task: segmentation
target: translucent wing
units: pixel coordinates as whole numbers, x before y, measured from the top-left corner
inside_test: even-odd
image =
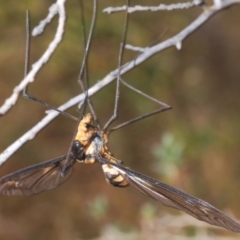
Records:
[[[20,170],[5,176],[0,179],[0,194],[11,196],[28,196],[32,195],[48,190],[52,189],[56,187],[68,179],[72,172],[72,167],[76,161],[70,156],[68,156],[69,161],[68,162],[67,170],[65,175],[61,174],[63,165],[66,161],[67,155],[54,159],[38,164]]]
[[[108,161],[98,156],[98,159],[101,164],[109,164],[122,174],[126,181],[130,184],[135,188],[144,194],[151,197],[166,206],[174,208],[183,211],[199,220],[206,222],[210,224],[222,227],[235,232],[240,232],[240,224],[213,206],[208,203],[204,201],[172,187],[159,181],[137,172],[130,169],[114,163]]]

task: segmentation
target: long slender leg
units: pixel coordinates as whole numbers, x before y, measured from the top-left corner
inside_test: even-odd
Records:
[[[26,13],[26,44],[25,57],[25,61],[24,76],[26,76],[29,70],[30,49],[30,43],[31,39],[30,34],[30,14],[28,10]],[[76,121],[80,121],[79,120],[78,118],[71,115],[58,109],[55,107],[37,98],[27,93],[27,86],[23,91],[23,97],[34,101],[52,110],[54,110],[69,118],[70,118]]]
[[[162,106],[159,109],[132,119],[118,125],[110,129],[108,132],[109,133],[123,127],[148,117],[159,113],[167,110],[171,109],[171,107],[165,103],[146,94],[127,83],[121,78],[120,80],[122,84],[123,84],[130,89],[151,100],[157,103]]]
[[[85,92],[85,98],[84,102],[85,102],[88,104],[90,110],[93,115],[94,119],[97,124],[99,129],[101,128],[101,125],[97,117],[91,100],[88,95],[89,84],[88,69],[88,60],[89,52],[91,45],[93,34],[96,22],[97,16],[97,8],[98,4],[97,0],[93,0],[93,12],[91,24],[88,36],[88,39],[86,36],[85,21],[83,7],[84,7],[82,1],[80,1],[81,7],[81,15],[82,29],[82,33],[85,51],[80,71],[79,73],[78,82],[83,92]],[[81,113],[83,115],[86,109],[86,104],[84,103],[83,106]],[[84,82],[84,78],[85,80],[85,85]]]
[[[120,81],[121,67],[123,58],[124,50],[126,42],[127,33],[129,17],[128,10],[126,9],[125,21],[124,25],[123,38],[120,47],[118,63],[118,75],[116,83],[116,88],[115,101],[114,110],[113,114],[106,124],[104,125],[103,130],[106,130],[113,122],[118,116],[119,101],[120,95]],[[127,9],[130,3],[130,0],[126,0],[126,3]]]
[[[85,111],[86,107],[86,103],[87,103],[93,116],[95,121],[98,125],[98,128],[100,128],[100,123],[99,123],[97,118],[92,104],[89,97],[88,96],[88,75],[87,62],[93,34],[94,29],[97,16],[97,0],[93,0],[93,13],[90,30],[89,29],[88,39],[86,40],[85,22],[83,12],[83,10],[82,10],[81,19],[83,31],[83,35],[85,51],[78,79],[78,82],[83,92],[85,92],[85,99],[83,103],[83,107],[81,111],[80,115],[83,115]],[[63,165],[62,171],[60,175],[65,176],[67,168],[68,164],[69,166],[69,161],[71,161],[71,154],[73,143],[74,145],[75,138],[73,138],[69,148],[67,157]],[[86,88],[84,85],[84,75],[85,76]],[[81,5],[81,10],[83,7],[82,1],[80,1]],[[76,136],[78,129],[77,127],[74,137],[75,136]]]
[[[127,83],[122,79],[120,74],[121,72],[121,68],[124,50],[125,45],[126,41],[126,37],[128,24],[128,15],[127,10],[126,8],[126,13],[124,31],[123,39],[121,44],[119,57],[118,68],[119,69],[117,81],[116,86],[116,90],[115,101],[114,112],[112,116],[109,120],[105,125],[103,129],[106,130],[113,122],[117,117],[118,115],[118,111],[120,92],[120,83],[124,84],[127,87],[132,90],[149,99],[156,102],[157,103],[162,106],[160,108],[156,110],[138,117],[134,118],[116,126],[107,131],[107,133],[109,133],[120,128],[148,117],[159,113],[167,110],[171,109],[171,107],[165,103],[158,100],[146,94]],[[127,2],[126,6],[129,6],[130,2],[130,1],[127,0]]]
[[[118,66],[119,71],[116,86],[116,91],[115,100],[114,113],[105,125],[103,129],[104,130],[106,130],[113,122],[118,116],[119,101],[120,93],[120,83],[124,84],[127,87],[136,92],[149,99],[156,102],[162,106],[162,107],[154,111],[135,118],[123,123],[116,126],[107,131],[107,133],[109,133],[120,128],[148,117],[167,110],[172,108],[165,103],[164,103],[144,93],[127,83],[122,79],[120,74],[121,72],[121,68],[124,50],[125,45],[126,41],[126,37],[128,24],[128,14],[126,9],[126,11],[123,40],[121,44],[119,57]],[[127,0],[127,2],[126,6],[129,6],[130,2],[130,1]]]

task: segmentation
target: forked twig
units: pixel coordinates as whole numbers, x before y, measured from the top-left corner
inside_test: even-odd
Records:
[[[165,41],[162,42],[151,47],[147,48],[139,55],[134,60],[130,61],[121,67],[121,71],[120,74],[121,76],[125,73],[131,70],[139,65],[157,53],[168,48],[172,46],[177,46],[180,50],[183,40],[195,31],[207,21],[215,14],[221,10],[234,4],[240,3],[240,0],[228,0],[226,1],[222,1],[220,5],[214,5],[210,7],[205,7],[203,13],[198,16],[197,19],[179,33]],[[60,114],[54,111],[50,113],[31,129],[6,149],[0,156],[0,165],[24,144],[31,139],[42,129],[50,122]],[[115,70],[106,75],[104,78],[100,80],[93,86],[88,90],[89,97],[116,79],[119,73],[119,69],[115,69]],[[15,103],[19,93],[27,84],[33,80],[33,76],[37,73],[46,60],[45,55],[44,58],[42,57],[40,66],[35,70],[35,65],[24,80],[18,87],[13,95],[14,101]],[[62,36],[65,18],[64,0],[59,0],[57,1],[59,8],[59,25],[58,27],[59,33],[54,37],[58,39]],[[58,108],[63,111],[75,105],[84,100],[84,94],[81,94],[71,99],[60,107]],[[9,109],[13,103],[9,98],[1,109],[0,107],[0,113],[3,114],[7,111],[6,108]],[[49,57],[54,49],[55,48],[51,48],[51,50],[48,49],[45,54]]]
[[[52,5],[49,9],[49,11],[52,11],[52,15],[58,13],[59,17],[58,25],[55,36],[53,40],[49,45],[49,46],[45,52],[38,61],[33,64],[31,70],[27,75],[20,83],[19,85],[15,87],[12,94],[9,98],[5,100],[4,104],[0,107],[0,115],[3,115],[10,110],[13,105],[17,102],[20,92],[31,82],[33,82],[36,76],[36,75],[43,66],[46,62],[47,63],[50,58],[55,51],[57,47],[61,41],[63,36],[65,23],[66,19],[65,8],[65,0],[57,0],[55,4]],[[42,21],[40,24],[42,30]]]

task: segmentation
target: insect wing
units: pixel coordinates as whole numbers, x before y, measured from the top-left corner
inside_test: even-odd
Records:
[[[68,179],[72,172],[72,166],[74,165],[75,161],[72,157],[72,161],[68,161],[68,169],[65,175],[61,174],[62,170],[62,167],[66,160],[67,156],[61,156],[61,157],[54,159],[38,164],[29,167],[15,172],[5,176],[0,179],[0,193],[5,195],[12,196],[28,196],[32,195],[48,190],[52,189],[56,187]]]
[[[204,201],[172,187],[159,181],[137,172],[125,167],[121,166],[98,157],[100,164],[110,164],[124,176],[125,180],[135,188],[144,194],[151,197],[166,206],[174,208],[183,211],[199,220],[204,221],[210,224],[222,227],[235,232],[240,232],[240,224],[226,215],[222,212],[208,203]]]

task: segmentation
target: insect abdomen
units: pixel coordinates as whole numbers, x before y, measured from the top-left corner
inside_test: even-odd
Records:
[[[128,183],[120,173],[115,169],[109,165],[105,164],[103,166],[102,164],[103,171],[105,175],[106,181],[112,185],[116,187],[127,187],[129,185]]]

